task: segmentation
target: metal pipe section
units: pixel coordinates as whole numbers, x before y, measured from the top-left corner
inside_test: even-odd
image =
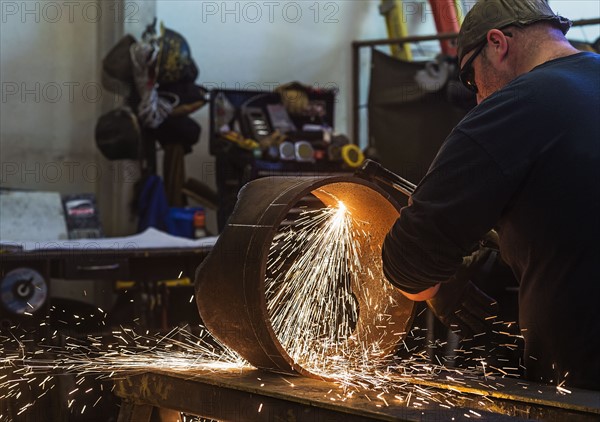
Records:
[[[315,378],[326,378],[309,371],[293,360],[278,339],[270,320],[265,293],[265,278],[270,247],[279,228],[291,209],[310,193],[316,196],[325,205],[337,205],[337,201],[342,201],[361,227],[354,228],[368,233],[369,237],[356,240],[365,244],[360,245],[360,266],[365,269],[381,268],[380,246],[385,236],[398,217],[400,206],[389,194],[372,182],[351,176],[322,176],[318,177],[270,177],[255,180],[243,187],[238,196],[236,207],[213,249],[197,270],[195,288],[197,305],[204,325],[221,342],[236,351],[251,364],[259,368],[289,374],[299,374]],[[357,275],[358,285],[352,287],[369,292],[368,299],[362,294],[356,294],[359,311],[355,334],[367,342],[377,342],[383,354],[392,354],[409,329],[414,313],[414,303],[392,288],[382,274],[368,275],[366,270]]]

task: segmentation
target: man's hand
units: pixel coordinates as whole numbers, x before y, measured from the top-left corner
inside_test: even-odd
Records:
[[[473,275],[494,262],[497,256],[497,251],[489,248],[481,248],[469,256],[464,258],[463,263],[457,272],[449,281],[442,283],[436,295],[431,299],[426,301],[429,307],[440,321],[454,332],[464,338],[472,338],[474,335],[491,331],[492,324],[498,313],[498,305],[496,301],[477,288],[471,281]]]

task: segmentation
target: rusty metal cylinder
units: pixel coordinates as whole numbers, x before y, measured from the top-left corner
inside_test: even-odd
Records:
[[[318,177],[269,177],[252,181],[241,189],[235,208],[213,249],[197,270],[195,285],[196,300],[202,321],[212,335],[237,352],[251,364],[259,368],[278,372],[323,378],[293,360],[278,339],[271,322],[265,296],[265,277],[269,250],[278,229],[292,208],[308,195],[313,194],[326,206],[334,206],[341,200],[352,213],[356,220],[364,222],[364,227],[354,228],[367,231],[369,235],[360,242],[370,243],[360,250],[380,252],[364,252],[359,256],[362,268],[381,268],[380,244],[399,215],[399,204],[377,185],[354,176],[323,176]],[[355,330],[362,338],[382,345],[384,353],[393,353],[412,321],[414,304],[383,279],[383,273],[374,277],[359,277],[359,287],[369,290],[369,300],[357,294],[360,310]]]

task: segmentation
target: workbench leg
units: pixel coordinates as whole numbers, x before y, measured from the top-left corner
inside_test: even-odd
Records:
[[[150,421],[153,409],[153,406],[144,404],[136,404],[132,402],[123,400],[121,406],[118,417],[117,422],[148,422]]]

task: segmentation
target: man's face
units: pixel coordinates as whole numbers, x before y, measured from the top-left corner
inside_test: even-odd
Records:
[[[509,83],[514,77],[502,63],[494,56],[496,52],[491,46],[487,39],[482,44],[465,55],[461,63],[461,79],[466,86],[477,94],[477,102],[479,103],[489,96]],[[512,37],[512,34],[507,33],[503,35]]]

